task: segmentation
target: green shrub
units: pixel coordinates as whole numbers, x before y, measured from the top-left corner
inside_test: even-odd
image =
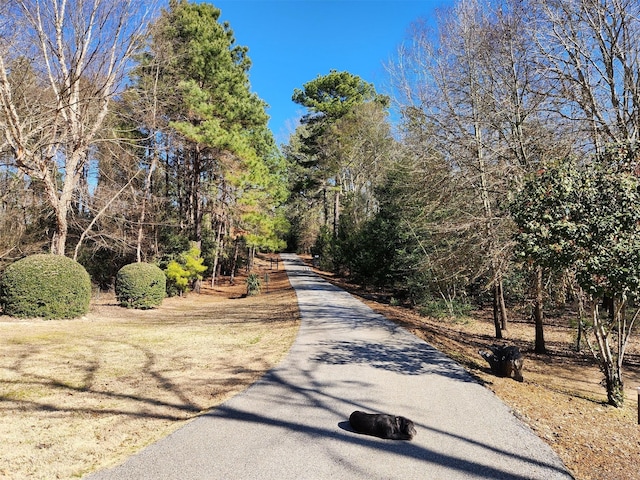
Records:
[[[261,281],[259,275],[255,273],[252,273],[248,275],[246,282],[247,284],[247,295],[250,296],[259,294],[261,289]]]
[[[203,264],[204,260],[200,255],[201,251],[196,246],[192,246],[188,251],[183,252],[179,255],[177,260],[171,260],[166,267],[165,271],[168,282],[168,292],[171,297],[177,294],[181,295],[194,286],[197,281],[202,280],[202,274],[208,267]]]
[[[164,273],[160,268],[155,265],[147,263],[133,263],[123,267],[117,272],[115,286],[116,296],[121,306],[129,308],[144,309],[148,309],[156,307],[160,305],[165,297],[166,289],[166,278]]]
[[[188,290],[189,278],[189,273],[181,264],[174,260],[171,260],[167,266],[165,273],[168,281],[167,284],[167,291],[170,296],[178,295],[182,296],[184,292]]]
[[[418,310],[421,315],[440,320],[448,319],[454,321],[463,321],[467,319],[471,313],[472,307],[469,303],[463,301],[453,300],[447,301],[443,299],[435,299],[419,305]]]
[[[0,283],[0,303],[5,314],[17,317],[37,317],[50,319],[75,318],[88,312],[91,295],[91,281],[89,275],[83,266],[68,257],[48,254],[37,254],[22,259],[8,266]]]

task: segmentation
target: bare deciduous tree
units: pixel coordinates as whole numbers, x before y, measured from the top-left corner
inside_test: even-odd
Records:
[[[640,4],[635,0],[537,0],[531,4],[537,6],[539,27],[537,31],[537,44],[540,51],[540,68],[555,84],[555,88],[548,93],[554,97],[556,110],[580,128],[598,154],[602,154],[606,143],[631,144],[638,141],[640,133]]]
[[[490,19],[478,1],[467,1],[459,4],[442,18],[437,37],[423,24],[416,24],[411,44],[401,49],[398,63],[393,70],[402,108],[422,110],[424,120],[432,124],[442,158],[448,163],[458,180],[459,188],[472,192],[474,202],[453,218],[449,229],[475,237],[474,241],[485,252],[484,271],[488,274],[494,297],[496,336],[501,339],[501,331],[508,323],[502,288],[503,263],[502,246],[500,239],[502,218],[496,210],[495,193],[504,190],[504,167],[498,154],[498,135],[492,120],[493,69],[483,61],[490,55]]]
[[[495,4],[478,0],[460,1],[453,9],[443,12],[436,31],[431,31],[424,23],[416,23],[410,39],[400,50],[397,62],[390,68],[400,107],[408,120],[407,129],[417,129],[416,122],[427,124],[441,157],[449,166],[460,191],[467,192],[472,200],[434,227],[457,238],[464,238],[483,257],[482,268],[474,273],[488,278],[494,298],[494,315],[497,337],[506,325],[507,315],[502,288],[503,277],[509,269],[512,226],[505,208],[509,192],[521,182],[524,175],[549,158],[568,155],[575,142],[570,123],[565,121],[549,94],[559,83],[541,67],[536,43],[539,12],[530,10],[528,2],[507,0]],[[544,351],[541,311],[538,307],[536,350]],[[539,301],[541,292],[537,292],[534,302]]]
[[[12,153],[15,166],[32,179],[41,181],[48,201],[55,214],[55,229],[51,241],[51,253],[64,255],[67,239],[69,209],[85,170],[109,109],[110,101],[120,88],[144,32],[148,5],[134,0],[17,0],[5,3],[0,35],[0,126],[4,133],[1,146]],[[28,65],[30,76],[23,76],[17,65]],[[24,89],[27,79],[35,88]]]

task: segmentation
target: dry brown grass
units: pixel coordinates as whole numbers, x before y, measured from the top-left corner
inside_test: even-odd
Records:
[[[186,422],[243,390],[278,362],[288,350],[297,332],[299,320],[295,295],[281,266],[279,271],[269,271],[269,293],[243,298],[244,278],[239,277],[235,285],[203,289],[203,294],[165,300],[160,308],[146,311],[129,310],[116,306],[112,295],[95,299],[90,313],[82,319],[54,321],[22,320],[0,316],[0,439],[0,478],[15,479],[77,478],[91,471],[118,463],[137,450],[163,437]],[[263,261],[261,269],[270,267]]]

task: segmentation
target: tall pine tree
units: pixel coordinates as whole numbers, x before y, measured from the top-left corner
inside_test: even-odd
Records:
[[[229,23],[219,23],[220,10],[209,4],[193,4],[183,0],[172,0],[152,28],[152,39],[147,53],[140,63],[138,89],[145,91],[154,86],[160,111],[158,124],[148,127],[148,136],[164,141],[165,190],[169,205],[176,209],[174,222],[183,226],[183,235],[200,244],[205,239],[216,253],[208,252],[215,263],[227,237],[234,231],[246,231],[271,238],[275,231],[268,228],[283,197],[283,175],[282,158],[267,127],[266,104],[250,88],[248,73],[251,63],[247,55],[247,48],[237,45]],[[162,136],[152,133],[159,129],[167,133]],[[256,227],[256,218],[266,219]],[[265,242],[274,245],[277,241]]]

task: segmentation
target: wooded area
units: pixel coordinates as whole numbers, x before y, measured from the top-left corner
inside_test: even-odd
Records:
[[[536,352],[545,353],[543,306],[575,306],[579,311],[577,349],[587,342],[605,375],[610,404],[619,405],[623,401],[621,371],[626,344],[636,318],[640,257],[638,203],[638,132],[640,116],[640,6],[631,0],[565,0],[497,1],[464,0],[441,15],[434,30],[427,22],[417,21],[388,69],[393,86],[392,101],[402,117],[396,134],[392,132],[383,100],[364,82],[352,91],[337,88],[355,81],[338,78],[335,72],[306,84],[293,98],[310,110],[284,152],[297,169],[289,208],[295,247],[318,254],[323,268],[346,274],[362,284],[396,290],[396,301],[406,301],[430,313],[442,310],[452,315],[486,303],[493,306],[496,339],[509,327],[509,312],[517,309],[534,318]],[[335,103],[354,106],[344,111],[335,108]]]
[[[535,322],[535,351],[545,352],[543,305],[576,305],[580,312],[578,348],[585,339],[604,371],[611,405],[623,402],[621,372],[626,342],[636,319],[640,272],[638,133],[640,125],[640,5],[634,0],[461,0],[433,23],[417,20],[388,69],[392,87],[386,95],[350,72],[331,71],[304,84],[291,97],[308,111],[286,145],[278,148],[267,125],[266,103],[250,90],[248,48],[236,44],[231,26],[219,23],[220,11],[212,5],[173,0],[158,13],[141,1],[109,0],[48,2],[17,0],[0,5],[0,129],[0,269],[27,255],[47,251],[77,259],[101,288],[111,288],[117,270],[130,262],[149,261],[163,267],[191,252],[200,252],[212,282],[220,272],[230,275],[251,261],[254,251],[292,250],[317,254],[323,267],[349,276],[361,284],[393,290],[398,301],[454,315],[475,305],[489,304],[493,307],[496,338],[501,338],[514,307],[526,306]],[[391,122],[390,107],[401,120]]]
[[[87,267],[95,283],[107,289],[121,265],[143,260],[167,263],[172,257],[190,249],[189,241],[198,244],[213,272],[237,258],[237,249],[280,249],[284,219],[277,209],[286,197],[285,164],[268,128],[264,102],[250,91],[248,76],[250,65],[246,47],[236,45],[231,27],[218,22],[220,11],[211,5],[174,1],[157,15],[153,15],[148,4],[125,0],[75,1],[48,3],[26,0],[5,3],[0,61],[2,113],[0,123],[3,129],[1,178],[2,190],[0,257],[4,264],[42,250],[74,257]]]

